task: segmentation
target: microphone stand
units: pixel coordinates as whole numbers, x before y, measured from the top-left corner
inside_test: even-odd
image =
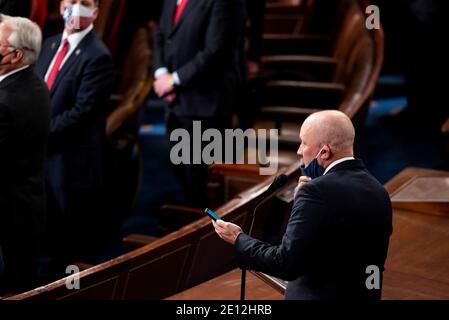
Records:
[[[250,224],[250,229],[248,235],[251,236],[252,234],[253,228],[254,226],[256,213],[258,209],[262,204],[266,203],[268,199],[271,199],[271,196],[276,193],[274,191],[273,193],[262,200],[258,203],[253,212],[251,226]],[[241,281],[240,300],[243,301],[245,300],[246,282],[246,276],[247,270],[243,268],[242,270],[241,279]]]
[[[246,269],[242,269],[241,280],[241,285],[240,300],[243,301],[245,300],[246,282]]]

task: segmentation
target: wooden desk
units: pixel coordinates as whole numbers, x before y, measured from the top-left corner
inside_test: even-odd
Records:
[[[165,299],[167,300],[240,300],[241,269],[235,269],[235,270],[185,291]],[[283,295],[265,282],[250,272],[247,272],[246,293],[246,300],[282,300],[284,299]]]
[[[393,201],[394,213],[393,218],[393,233],[390,239],[389,251],[385,267],[384,278],[383,299],[449,299],[449,215],[446,204],[439,204],[431,201],[427,203],[424,201],[418,204],[413,199],[408,203],[403,201],[399,202]],[[449,172],[431,170],[415,168],[407,168],[385,185],[387,190],[394,200],[394,195],[418,177],[449,177]],[[447,190],[441,190],[442,194]]]

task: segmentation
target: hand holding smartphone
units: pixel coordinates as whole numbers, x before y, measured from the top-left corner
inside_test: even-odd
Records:
[[[211,210],[207,208],[206,208],[204,212],[211,218],[215,221],[220,220],[221,220],[221,218]]]

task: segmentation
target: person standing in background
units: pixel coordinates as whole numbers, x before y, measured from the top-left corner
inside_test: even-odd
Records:
[[[54,264],[56,269],[63,274],[66,266],[75,260],[95,263],[104,245],[104,225],[102,221],[108,218],[104,209],[105,134],[106,118],[109,112],[109,97],[112,91],[114,78],[114,67],[111,55],[102,41],[98,39],[93,29],[93,24],[99,14],[98,1],[90,0],[63,0],[60,4],[60,12],[65,21],[64,33],[45,40],[37,65],[38,74],[46,81],[50,94],[52,107],[51,112],[50,137],[46,171],[48,202],[50,256],[55,259]]]
[[[254,114],[258,112],[258,97],[254,94],[263,81],[258,77],[260,68],[260,60],[262,53],[262,41],[264,28],[266,0],[241,0],[243,4],[244,17],[243,38],[242,50],[240,59],[242,80],[241,89],[239,93],[238,103],[235,108],[235,112],[238,117],[239,126],[243,129],[252,128],[253,124]]]
[[[25,18],[2,16],[0,26],[0,218],[0,246],[2,250],[5,267],[3,276],[0,280],[0,294],[9,293],[18,293],[35,287],[37,283],[37,252],[43,231],[45,215],[44,163],[49,127],[50,99],[45,83],[36,75],[32,66],[36,61],[41,48],[42,35],[38,26]]]
[[[230,124],[232,109],[235,102],[236,91],[240,80],[240,68],[238,58],[238,42],[235,38],[235,33],[240,33],[237,12],[238,12],[236,0],[213,0],[209,1],[187,0],[166,0],[155,37],[154,46],[154,61],[155,81],[154,86],[156,94],[170,103],[166,118],[167,130],[169,134],[177,128],[182,128],[188,131],[192,137],[193,121],[201,121],[202,132],[210,128],[223,129]],[[186,199],[186,204],[193,207],[203,207],[207,205],[207,187],[208,167],[204,164],[194,164],[182,164],[175,166],[175,172],[183,188]]]
[[[248,62],[247,63],[248,77],[251,78],[258,74],[259,68],[260,59],[262,52],[262,41],[264,25],[264,21],[266,4],[266,0],[246,0],[248,22],[247,33],[248,44],[247,57]]]

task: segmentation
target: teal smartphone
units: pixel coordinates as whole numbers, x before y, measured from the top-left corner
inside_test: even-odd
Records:
[[[206,208],[204,212],[211,217],[214,221],[221,220],[221,218],[211,210],[207,208]]]

